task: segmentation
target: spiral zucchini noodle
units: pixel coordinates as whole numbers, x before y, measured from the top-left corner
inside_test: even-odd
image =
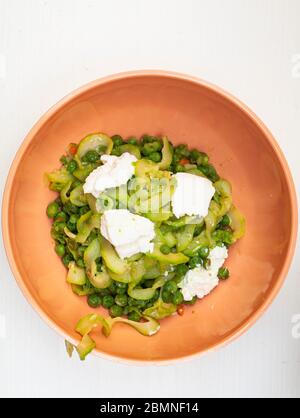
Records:
[[[245,234],[245,219],[232,202],[231,184],[220,178],[214,167],[210,164],[208,155],[195,149],[191,150],[185,145],[173,146],[166,136],[162,137],[144,135],[138,140],[134,136],[125,140],[119,135],[109,136],[102,133],[94,133],[83,138],[78,145],[72,143],[60,159],[61,167],[47,175],[50,189],[59,195],[47,206],[47,215],[52,220],[51,235],[55,243],[55,250],[67,269],[66,279],[74,293],[80,297],[86,297],[88,304],[94,311],[79,320],[75,330],[83,337],[76,349],[82,361],[96,346],[89,333],[99,326],[105,336],[109,336],[114,325],[119,322],[126,323],[145,336],[154,335],[160,328],[159,320],[174,314],[183,315],[185,305],[191,305],[208,293],[219,281],[229,278],[229,270],[222,266],[224,259],[213,270],[214,250],[226,250]],[[138,253],[122,258],[116,246],[102,232],[103,213],[112,209],[117,210],[128,210],[130,215],[146,218],[153,227],[154,234],[151,241],[151,250]],[[185,173],[208,180],[214,188],[212,197],[208,204],[208,210],[205,216],[186,214],[178,218],[174,214],[172,207],[172,197],[177,186],[175,178],[177,173]],[[85,193],[86,178],[99,167],[104,167],[103,156],[120,157],[124,154],[134,156],[134,173],[126,183],[101,190],[97,194]],[[207,273],[205,286],[187,298],[183,283],[192,283],[191,273],[196,277],[197,287],[201,286],[201,277]],[[101,306],[109,311],[109,316],[104,316],[96,311]],[[71,355],[74,347],[66,341],[67,352]],[[214,274],[214,285],[207,290],[207,285]]]

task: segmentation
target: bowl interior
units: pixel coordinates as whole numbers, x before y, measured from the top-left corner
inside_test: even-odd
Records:
[[[43,179],[43,174],[58,167],[58,160],[70,142],[77,142],[88,133],[102,131],[111,134],[119,133],[125,137],[130,135],[153,134],[166,134],[175,144],[184,143],[207,152],[221,176],[229,180],[232,184],[234,201],[246,216],[247,224],[247,235],[231,248],[227,264],[231,272],[231,279],[223,283],[207,298],[186,309],[183,316],[175,316],[162,321],[160,333],[150,338],[143,337],[129,327],[118,325],[110,337],[106,339],[99,331],[93,333],[99,353],[129,360],[148,361],[170,360],[202,352],[228,340],[251,322],[282,280],[283,272],[290,246],[292,222],[291,195],[286,171],[277,151],[267,138],[267,133],[255,119],[232,99],[206,84],[174,76],[139,74],[92,84],[89,88],[84,88],[57,106],[43,118],[29,136],[12,169],[8,186],[7,225],[7,242],[8,254],[16,276],[23,290],[34,306],[55,328],[74,341],[79,339],[74,330],[77,319],[91,311],[85,300],[74,295],[65,280],[66,272],[54,251],[50,233],[50,223],[45,214],[45,208],[55,194],[49,191]]]

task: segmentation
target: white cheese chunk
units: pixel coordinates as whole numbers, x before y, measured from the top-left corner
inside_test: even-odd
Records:
[[[140,252],[145,253],[153,251],[154,244],[150,242],[155,237],[154,223],[146,218],[132,213],[125,209],[113,209],[105,211],[101,218],[101,225],[100,227],[101,233],[115,248],[118,254],[122,258],[129,257]]]
[[[204,218],[207,215],[210,202],[215,192],[215,189],[211,181],[203,177],[187,173],[178,173],[174,175],[177,183],[172,198],[172,207],[174,215],[179,218],[185,215],[197,215]]]
[[[219,284],[218,273],[219,268],[223,265],[228,255],[228,249],[224,246],[216,246],[210,253],[208,257],[210,261],[210,264],[206,270],[201,265],[193,269],[188,271],[179,286],[182,290],[184,300],[188,301],[192,300],[194,296],[196,296],[201,299],[207,295]]]
[[[133,176],[134,172],[134,168],[133,163],[137,161],[136,157],[126,151],[125,153],[118,157],[109,155],[102,155],[101,160],[103,164],[91,172],[87,178],[83,186],[84,193],[91,193],[94,197],[98,198],[102,192],[106,189],[120,186],[126,184],[129,179]]]

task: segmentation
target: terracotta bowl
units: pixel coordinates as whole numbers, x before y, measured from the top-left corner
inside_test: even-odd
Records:
[[[43,180],[44,173],[58,166],[59,158],[69,143],[78,141],[87,134],[96,131],[122,135],[165,134],[176,144],[184,143],[207,152],[220,174],[232,183],[234,201],[246,216],[248,233],[231,249],[228,264],[232,278],[222,284],[207,298],[186,309],[184,316],[175,316],[162,321],[160,333],[152,337],[143,337],[134,330],[122,324],[117,325],[108,339],[99,332],[93,334],[97,344],[96,354],[129,362],[158,363],[176,361],[215,349],[239,336],[252,325],[270,304],[280,288],[287,273],[294,249],[297,229],[296,200],[292,179],[286,162],[277,144],[265,126],[250,110],[229,94],[214,86],[193,77],[168,72],[144,71],[116,75],[90,83],[67,96],[45,114],[31,130],[17,153],[9,174],[3,199],[3,235],[9,263],[19,285],[27,299],[46,322],[68,340],[74,343],[80,340],[74,330],[77,319],[91,311],[85,300],[74,295],[65,280],[66,271],[53,249],[53,243],[50,237],[50,223],[45,214],[46,205],[54,198],[54,193],[48,190]]]

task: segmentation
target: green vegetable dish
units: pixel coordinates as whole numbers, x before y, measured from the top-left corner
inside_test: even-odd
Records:
[[[51,235],[55,243],[55,251],[67,269],[66,279],[75,294],[86,299],[91,312],[79,321],[75,330],[83,337],[77,348],[80,358],[84,358],[96,346],[89,333],[98,326],[105,336],[109,335],[114,324],[118,322],[126,323],[145,336],[154,335],[160,328],[159,321],[167,316],[184,314],[184,308],[209,294],[219,283],[230,278],[230,272],[224,264],[230,246],[245,234],[245,219],[232,202],[231,184],[221,178],[205,153],[194,149],[190,151],[186,145],[173,145],[166,136],[161,137],[144,135],[139,139],[132,137],[125,140],[119,135],[109,136],[101,132],[85,136],[78,144],[70,144],[66,153],[60,158],[61,168],[47,174],[50,189],[58,194],[45,211],[52,222]],[[73,347],[67,342],[67,350],[71,355]],[[109,315],[103,314],[105,308]]]

